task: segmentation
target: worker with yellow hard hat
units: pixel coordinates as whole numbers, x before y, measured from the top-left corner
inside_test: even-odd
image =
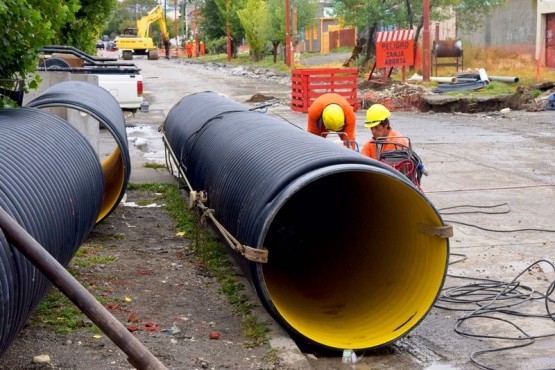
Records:
[[[344,97],[336,93],[326,93],[316,98],[308,110],[308,120],[307,131],[316,135],[326,137],[326,132],[341,132],[346,135],[339,135],[343,142],[350,142],[352,150],[356,148],[355,135],[356,117],[352,106]]]
[[[397,149],[409,146],[409,140],[391,127],[389,119],[391,112],[386,107],[381,104],[373,104],[367,111],[364,125],[372,131],[372,137],[363,147],[360,153],[371,158],[378,159],[377,156],[378,144],[380,152]]]

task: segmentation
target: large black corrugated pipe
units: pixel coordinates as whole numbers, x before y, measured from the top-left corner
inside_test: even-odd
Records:
[[[105,182],[104,190],[105,198],[97,222],[103,221],[118,205],[125,193],[129,179],[131,167],[125,123],[125,119],[117,101],[107,90],[94,84],[78,81],[66,81],[54,85],[47,89],[33,100],[26,104],[27,107],[45,108],[50,107],[62,107],[71,108],[89,114],[99,122],[101,127],[107,128],[113,136],[117,146],[114,150],[102,163]]]
[[[32,108],[22,108],[15,110],[0,110],[0,206],[56,259],[63,265],[67,265],[77,249],[87,237],[95,224],[103,198],[103,176],[101,166],[95,151],[89,143],[79,132],[57,116]],[[47,278],[14,247],[8,243],[4,233],[0,230],[0,334],[0,356],[5,352],[51,285]]]
[[[325,348],[340,349],[367,349],[390,343],[407,333],[422,321],[433,305],[443,284],[448,262],[448,240],[432,234],[447,227],[430,201],[405,177],[388,166],[263,114],[252,111],[212,92],[204,92],[185,97],[170,111],[164,123],[164,131],[167,141],[194,190],[207,191],[207,206],[214,209],[216,219],[244,245],[269,251],[268,263],[256,263],[243,259],[234,253],[270,314],[293,334]]]

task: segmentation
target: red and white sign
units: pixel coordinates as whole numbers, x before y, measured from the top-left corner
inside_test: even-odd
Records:
[[[391,68],[395,66],[409,66],[414,65],[414,30],[398,30],[394,31],[375,32],[376,52],[376,68]]]

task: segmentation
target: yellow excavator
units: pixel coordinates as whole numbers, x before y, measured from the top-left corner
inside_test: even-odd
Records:
[[[131,60],[134,55],[147,55],[149,60],[157,60],[159,56],[158,53],[158,47],[154,44],[152,39],[149,34],[150,24],[158,20],[163,43],[167,58],[169,59],[169,48],[170,44],[169,37],[162,6],[158,5],[147,14],[137,21],[136,33],[134,28],[128,28],[123,31],[122,35],[116,37],[116,46],[123,60]]]

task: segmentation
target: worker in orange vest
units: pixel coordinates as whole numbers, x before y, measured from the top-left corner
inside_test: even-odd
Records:
[[[205,49],[204,42],[202,41],[200,41],[199,45],[200,51],[200,55],[203,56],[205,55]]]
[[[421,190],[420,186],[422,174],[428,176],[428,172],[419,156],[414,151],[411,146],[410,140],[391,127],[389,119],[391,112],[384,106],[380,104],[374,104],[367,110],[365,122],[365,127],[371,128],[372,137],[362,148],[361,154],[388,164],[403,174],[417,186]]]
[[[308,120],[307,131],[316,135],[326,137],[329,132],[336,132],[346,146],[350,146],[352,149],[356,149],[356,139],[355,135],[356,117],[352,106],[344,97],[336,93],[325,93],[315,99],[308,110]]]
[[[186,44],[186,49],[187,57],[190,58],[192,57],[192,43],[189,41],[187,41]]]
[[[364,155],[374,159],[379,159],[377,151],[379,145],[380,153],[391,150],[404,149],[409,147],[409,140],[391,127],[389,119],[391,112],[384,106],[380,104],[374,104],[367,110],[365,122],[365,127],[370,128],[372,133],[372,137],[363,147],[361,153]]]

